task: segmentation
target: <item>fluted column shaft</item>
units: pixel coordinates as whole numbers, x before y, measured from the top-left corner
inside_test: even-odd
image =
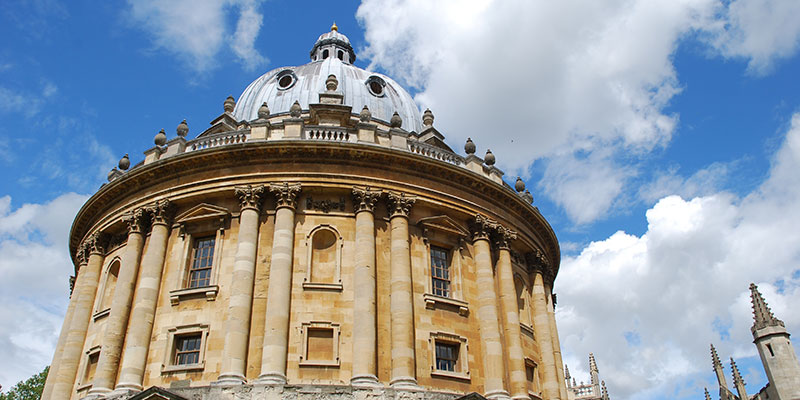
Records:
[[[107,318],[98,364],[89,394],[103,394],[111,391],[114,386],[119,366],[123,343],[130,314],[136,281],[140,265],[144,240],[144,233],[149,222],[144,209],[139,208],[125,218],[128,225],[128,237],[123,256],[119,273],[112,300],[110,312]]]
[[[277,203],[267,298],[265,324],[266,328],[263,345],[261,373],[258,379],[258,383],[271,384],[285,384],[289,329],[294,241],[295,209],[296,197],[300,191],[300,184],[272,184],[269,189],[276,197]]]
[[[353,362],[351,384],[356,385],[378,385],[376,364],[377,346],[376,282],[374,206],[381,192],[368,189],[354,188],[353,192],[356,217],[355,243],[356,249],[354,279],[353,351]]]
[[[241,208],[239,223],[238,239],[231,280],[228,313],[225,323],[225,333],[221,372],[216,384],[228,385],[243,384],[246,380],[245,376],[254,285],[255,265],[259,225],[260,208],[265,190],[264,186],[253,187],[249,186],[235,188],[235,193],[240,200]]]
[[[71,296],[62,326],[57,344],[47,377],[41,399],[49,399],[52,393],[60,365],[65,344],[68,334],[74,310],[77,300],[77,292]],[[85,268],[86,263],[85,258],[80,264],[80,269]],[[73,292],[76,289],[73,286]]]
[[[559,388],[559,392],[562,399],[567,399],[567,391],[565,381],[563,362],[560,346],[560,342],[556,323],[554,310],[555,304],[550,284],[545,284],[545,294],[550,301],[548,304],[548,315],[551,338],[553,349],[555,367],[557,376],[557,380]]]
[[[120,391],[129,390],[141,391],[152,331],[168,241],[172,207],[168,200],[161,200],[148,209],[153,219],[152,228],[149,242],[142,258],[140,276],[136,290],[130,321],[128,328],[126,345],[122,360],[119,381],[115,389]]]
[[[526,376],[524,356],[522,346],[519,316],[519,311],[513,275],[509,245],[509,241],[516,238],[516,234],[504,229],[500,229],[498,244],[497,274],[499,279],[500,301],[503,319],[505,346],[508,361],[509,385],[512,397],[516,399],[529,399]]]
[[[552,341],[552,335],[550,331],[550,326],[547,302],[546,298],[547,294],[542,273],[538,270],[534,272],[532,296],[534,311],[534,324],[535,336],[540,348],[540,352],[542,364],[542,369],[544,380],[542,384],[542,390],[544,398],[549,399],[560,399],[560,393],[555,363],[554,348]]]
[[[87,262],[79,268],[73,293],[74,306],[61,353],[55,353],[60,356],[60,360],[50,394],[52,399],[68,399],[72,395],[78,368],[83,351],[87,331],[92,312],[104,256],[104,249],[100,242],[101,240],[100,234],[95,234],[81,246],[83,252],[87,246],[90,252]]]
[[[402,194],[389,193],[390,235],[390,301],[391,323],[391,347],[392,367],[390,384],[394,387],[416,387],[416,365],[414,339],[414,324],[412,283],[408,218],[414,199],[406,197]]]
[[[504,389],[503,378],[505,370],[503,356],[503,348],[500,335],[500,328],[498,320],[497,300],[489,239],[489,225],[485,219],[477,218],[476,227],[473,237],[474,258],[476,266],[476,284],[479,289],[477,301],[477,315],[479,323],[483,363],[485,397],[491,399],[508,397],[508,392]]]

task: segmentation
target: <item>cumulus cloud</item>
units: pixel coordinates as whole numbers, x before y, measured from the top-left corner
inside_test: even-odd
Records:
[[[719,191],[723,188],[734,165],[725,163],[713,163],[707,167],[697,171],[690,176],[686,178],[679,175],[677,168],[670,168],[669,170],[656,173],[655,178],[650,182],[639,188],[639,196],[644,201],[651,204],[664,197],[675,194],[685,198],[692,198],[698,196],[710,195]]]
[[[208,72],[217,66],[217,56],[223,48],[230,48],[245,68],[252,69],[264,64],[267,60],[255,49],[254,44],[262,23],[262,16],[258,11],[260,0],[231,0],[225,1],[205,0],[201,1],[187,0],[179,0],[166,2],[154,0],[129,0],[130,9],[129,16],[135,26],[140,27],[151,35],[156,48],[161,48],[176,55],[190,68],[199,73]],[[226,20],[232,9],[239,9],[239,14],[235,31],[231,35]]]
[[[74,272],[68,253],[67,238],[73,217],[88,197],[69,192],[43,204],[25,204],[15,209],[9,196],[0,197],[0,305],[0,320],[5,321],[0,326],[0,359],[5,360],[0,365],[0,384],[7,388],[41,370],[51,361],[68,300],[68,277]]]
[[[792,28],[797,21],[777,27],[762,22],[781,23],[780,17],[791,19],[794,0],[772,1],[754,22],[746,11],[764,1],[740,0],[728,3],[716,0],[674,1],[624,0],[597,2],[506,2],[487,0],[430,2],[422,0],[364,0],[356,13],[364,27],[367,46],[361,53],[372,62],[370,67],[383,69],[419,91],[415,99],[424,107],[430,107],[451,143],[460,143],[471,136],[479,147],[490,143],[501,167],[525,176],[529,165],[538,159],[560,166],[584,167],[587,159],[612,179],[594,185],[595,193],[572,184],[574,190],[544,191],[578,223],[591,222],[618,201],[627,178],[637,175],[637,160],[669,144],[680,117],[665,110],[669,103],[682,90],[672,59],[681,41],[699,33],[717,52],[749,58],[754,66],[796,52],[799,33]],[[546,174],[540,185],[547,188],[578,182],[579,177],[569,174]],[[592,210],[582,211],[574,207],[587,201],[581,197],[591,197],[595,202]],[[612,152],[598,156],[585,156],[597,151]],[[617,162],[624,157],[632,162]]]
[[[748,358],[757,354],[748,328],[752,324],[748,286],[751,281],[757,283],[776,315],[785,321],[789,331],[800,332],[800,316],[791,306],[800,302],[800,233],[795,227],[800,215],[800,114],[794,115],[783,144],[774,157],[769,177],[754,191],[741,198],[728,193],[714,193],[688,199],[673,195],[662,198],[646,213],[648,229],[642,236],[636,236],[621,231],[604,240],[593,242],[576,255],[564,258],[556,288],[560,299],[557,317],[568,364],[585,365],[585,354],[593,351],[605,367],[603,375],[615,396],[621,398],[649,398],[679,391],[678,381],[697,386],[686,398],[699,398],[703,386],[712,386],[704,378],[710,370],[708,344],[713,341],[721,354]],[[758,387],[748,387],[753,393]]]

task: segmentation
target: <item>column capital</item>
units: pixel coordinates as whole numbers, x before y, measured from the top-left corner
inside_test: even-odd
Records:
[[[532,272],[538,272],[542,274],[544,281],[550,284],[551,286],[554,279],[553,272],[549,261],[544,253],[539,249],[534,249],[534,250],[525,254],[525,258],[529,269]]]
[[[369,186],[363,187],[354,186],[352,190],[354,208],[354,212],[357,213],[363,211],[374,212],[375,205],[377,201],[382,193],[380,190],[372,190]]]
[[[512,241],[517,239],[517,232],[516,232],[501,225],[497,224],[494,237],[495,243],[498,249],[505,250],[510,250],[510,245]]]
[[[416,200],[416,197],[406,197],[405,193],[393,192],[387,192],[388,205],[388,209],[390,217],[391,218],[398,216],[402,216],[407,218],[410,214],[411,209]]]
[[[76,251],[75,257],[76,257],[79,266],[85,266],[88,262],[88,243],[89,237],[88,237],[81,241]]]
[[[472,235],[472,241],[474,242],[480,240],[490,240],[492,234],[496,229],[498,225],[497,222],[492,220],[485,216],[481,214],[476,214],[474,218],[470,222],[470,231]]]
[[[127,223],[128,227],[128,234],[135,233],[143,234],[147,229],[149,225],[149,216],[144,207],[140,207],[123,215],[123,221]]]
[[[300,183],[295,183],[284,182],[280,183],[274,183],[269,185],[269,191],[274,194],[277,202],[276,209],[286,207],[294,210],[296,207],[296,201],[297,197],[300,192],[302,187]]]
[[[109,243],[110,237],[109,235],[103,232],[98,231],[86,237],[82,243],[82,246],[84,246],[85,255],[87,256],[91,254],[97,254],[101,255],[105,254],[106,249]]]
[[[145,208],[152,219],[152,224],[155,225],[157,224],[169,226],[175,213],[175,206],[169,199],[160,199]]]
[[[263,200],[263,196],[265,192],[265,186],[263,185],[254,186],[250,185],[240,186],[234,188],[234,194],[239,198],[241,210],[252,209],[259,211]]]

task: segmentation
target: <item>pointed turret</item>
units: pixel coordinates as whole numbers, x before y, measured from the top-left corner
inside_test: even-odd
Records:
[[[566,385],[569,389],[571,386],[571,381],[572,381],[570,373],[567,365],[565,363],[565,379]]]
[[[600,387],[599,372],[593,353],[589,353],[589,358],[590,374],[591,380],[591,384],[593,388],[595,396],[600,396]]]
[[[778,326],[785,327],[784,322],[775,317],[766,303],[763,298],[757,287],[754,283],[750,284],[751,297],[754,319],[754,323],[751,329],[754,333],[757,330],[770,326]]]
[[[727,393],[728,389],[726,380],[724,375],[723,368],[719,358],[716,350],[712,343],[710,347],[711,352],[713,368],[718,380],[718,384],[720,389],[720,396],[722,399],[726,399],[723,395],[723,393]]]
[[[705,400],[711,400],[711,397],[709,393],[707,388],[704,388],[705,394]]]
[[[605,380],[601,381],[601,392],[602,392],[601,396],[602,400],[610,400],[608,394],[608,392],[604,381]]]
[[[730,360],[732,372],[734,386],[736,389],[740,399],[748,399],[745,388],[745,384],[742,378],[733,358],[731,356]]]

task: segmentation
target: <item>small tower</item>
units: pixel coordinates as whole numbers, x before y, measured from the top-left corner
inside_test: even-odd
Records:
[[[567,388],[569,388],[572,386],[571,381],[572,378],[570,374],[568,366],[565,363],[565,380]]]
[[[589,356],[590,372],[591,380],[591,384],[593,387],[594,395],[600,396],[600,384],[599,373],[593,353],[590,353]]]
[[[771,399],[787,400],[800,398],[800,363],[790,340],[790,334],[786,331],[784,322],[774,316],[764,300],[756,285],[751,283],[750,287],[752,304],[754,316],[754,323],[751,330],[769,382],[768,394]]]

